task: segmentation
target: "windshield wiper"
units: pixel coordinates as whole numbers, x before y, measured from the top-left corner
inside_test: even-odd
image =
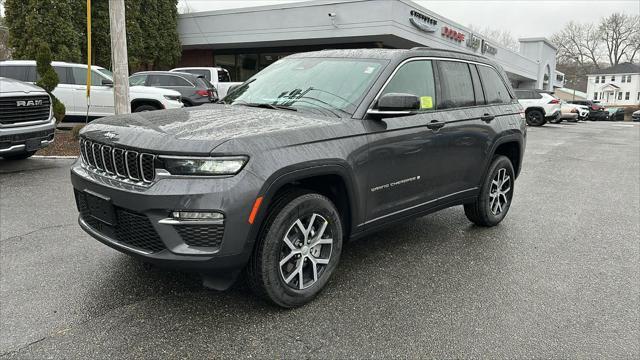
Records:
[[[239,102],[234,103],[237,105],[241,105],[251,107],[264,108],[278,110],[282,110],[297,111],[299,110],[295,108],[290,106],[284,105],[275,105],[267,103],[255,103]]]

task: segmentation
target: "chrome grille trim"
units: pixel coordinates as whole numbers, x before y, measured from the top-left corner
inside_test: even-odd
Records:
[[[96,142],[84,138],[80,140],[81,159],[82,163],[86,169],[100,175],[128,183],[132,183],[145,186],[150,185],[155,179],[155,163],[157,155],[146,153],[142,153]],[[118,159],[123,160],[119,167],[117,159]],[[145,175],[145,167],[147,170]]]
[[[128,150],[126,151],[125,152],[125,165],[127,170],[127,174],[130,179],[137,181],[142,180],[139,178],[135,177],[131,175],[131,173],[129,165],[129,154],[133,154],[134,160],[134,164],[138,163],[137,159],[138,157],[138,152],[134,151],[130,151]],[[138,171],[138,169],[135,170]]]

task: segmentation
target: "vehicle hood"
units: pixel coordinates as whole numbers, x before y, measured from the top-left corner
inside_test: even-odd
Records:
[[[35,92],[40,92],[44,94],[45,90],[35,85],[24,82],[10,78],[0,77],[0,93],[22,92],[26,93]]]
[[[272,147],[289,145],[302,136],[287,136],[292,133],[305,134],[304,139],[312,141],[314,137],[322,136],[323,131],[314,130],[323,128],[325,132],[334,125],[344,124],[347,120],[291,111],[255,108],[233,105],[212,104],[180,109],[153,111],[113,116],[95,120],[85,127],[81,133],[85,137],[104,143],[143,150],[159,154],[208,154],[217,146],[229,140],[242,138],[249,139],[270,137],[271,141],[260,141],[261,145],[267,143]]]
[[[146,95],[152,95],[156,97],[160,97],[164,95],[168,95],[179,96],[180,94],[179,92],[174,90],[154,87],[142,86],[130,86],[130,94],[135,95],[138,97]]]

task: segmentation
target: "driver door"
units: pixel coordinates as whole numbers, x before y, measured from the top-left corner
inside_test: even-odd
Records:
[[[364,123],[368,130],[369,156],[367,175],[369,197],[367,201],[367,218],[365,224],[375,225],[376,221],[396,216],[404,216],[407,212],[429,203],[436,198],[436,189],[431,185],[437,175],[437,152],[439,137],[437,126],[432,126],[441,122],[438,114],[435,110],[436,96],[433,61],[427,60],[414,60],[400,66],[379,96],[389,93],[404,93],[418,96],[421,101],[421,108],[417,113],[403,116],[376,118],[369,118]]]

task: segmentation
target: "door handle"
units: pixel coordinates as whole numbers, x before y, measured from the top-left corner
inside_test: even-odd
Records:
[[[492,121],[495,117],[496,116],[486,113],[484,115],[480,117],[481,120],[487,122],[488,122]]]
[[[430,129],[436,131],[443,127],[445,124],[446,123],[437,120],[433,120],[426,126]]]

